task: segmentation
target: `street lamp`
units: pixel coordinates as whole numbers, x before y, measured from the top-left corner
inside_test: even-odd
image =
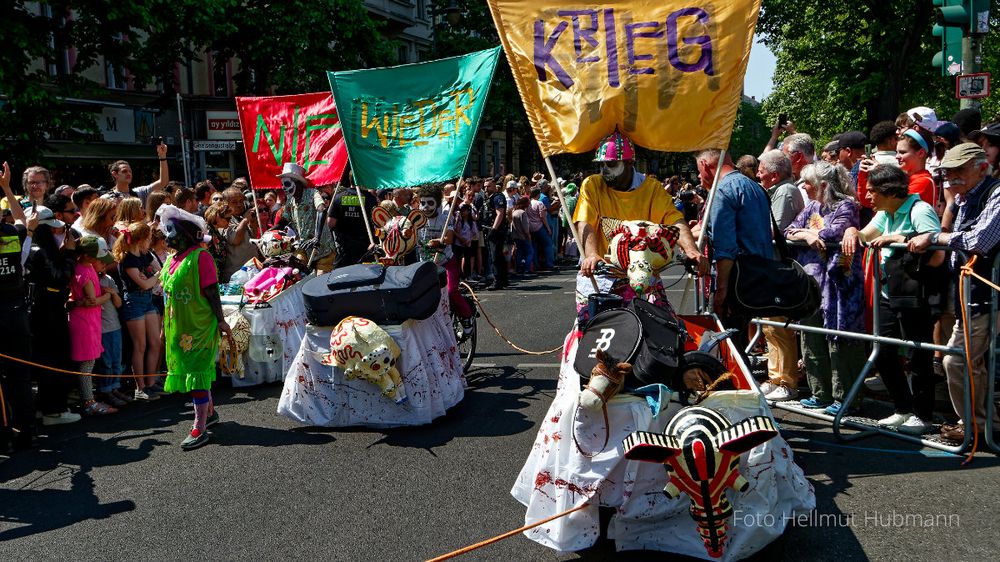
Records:
[[[437,38],[438,16],[444,16],[445,20],[452,26],[457,26],[461,19],[461,10],[457,5],[456,0],[448,0],[448,5],[445,7],[435,7],[431,9],[430,13],[432,17],[432,51],[437,57]]]

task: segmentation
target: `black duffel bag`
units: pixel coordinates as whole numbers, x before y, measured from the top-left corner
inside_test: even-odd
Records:
[[[359,264],[336,269],[306,282],[302,290],[307,318],[310,324],[317,326],[335,326],[346,316],[359,316],[380,324],[399,324],[410,319],[423,320],[430,317],[438,308],[441,297],[441,285],[438,269],[432,262],[419,262],[408,266],[384,266],[376,264]]]
[[[638,298],[624,308],[607,310],[596,315],[589,321],[580,340],[574,364],[574,368],[583,380],[588,380],[597,361],[596,354],[598,350],[604,351],[615,362],[627,362],[633,366],[632,373],[625,381],[625,387],[632,388],[658,383],[670,386],[681,364],[686,333],[680,320],[667,310]]]
[[[813,314],[821,304],[820,287],[814,278],[806,272],[800,264],[789,256],[788,246],[772,215],[773,238],[778,252],[779,260],[753,255],[742,255],[735,258],[730,274],[727,301],[734,312],[753,317],[786,317],[790,320],[798,320]]]

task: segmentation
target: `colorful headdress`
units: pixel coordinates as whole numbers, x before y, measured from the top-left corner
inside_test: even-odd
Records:
[[[594,160],[596,162],[608,162],[626,160],[634,160],[635,152],[632,142],[617,129],[601,141],[597,148]]]

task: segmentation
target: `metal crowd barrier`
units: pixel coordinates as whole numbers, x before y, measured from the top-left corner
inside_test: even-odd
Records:
[[[975,415],[972,409],[969,370],[971,366],[966,360],[963,375],[963,399],[964,411],[963,422],[967,429],[964,440],[959,446],[950,445],[941,440],[928,438],[927,434],[916,436],[868,423],[848,413],[849,406],[854,400],[872,369],[883,344],[942,352],[946,354],[964,356],[965,349],[929,343],[879,336],[879,308],[876,304],[873,308],[873,334],[840,331],[792,323],[786,323],[757,318],[750,320],[753,325],[781,327],[796,331],[838,336],[872,343],[872,350],[860,373],[843,401],[844,406],[836,416],[831,416],[820,410],[791,406],[786,403],[776,403],[774,407],[806,416],[831,422],[834,435],[839,441],[851,441],[880,434],[908,441],[932,448],[956,454],[963,453],[972,441],[970,415]],[[997,334],[995,329],[1000,299],[997,292],[992,291],[989,328],[991,332],[988,358],[987,379],[988,397],[986,401],[985,443],[994,451],[1000,453],[1000,445],[993,440],[994,395],[997,354]],[[945,246],[933,246],[927,251],[940,250],[958,253],[960,266],[969,260],[964,253]],[[699,310],[710,309],[711,303],[703,298],[703,291],[699,282],[697,290]],[[1000,275],[1000,254],[992,265],[992,281],[999,284]],[[763,335],[762,330],[758,329],[744,352],[749,353]],[[875,274],[873,290],[877,296],[881,291],[881,275]],[[971,296],[971,277],[965,276],[962,281],[966,295]],[[965,309],[965,318],[972,319],[971,307],[968,299],[961,304]],[[841,432],[842,427],[857,429],[858,433],[846,435]],[[905,244],[892,244],[890,248],[908,251]],[[956,322],[961,321],[961,314],[956,310]],[[755,379],[754,386],[760,392]]]

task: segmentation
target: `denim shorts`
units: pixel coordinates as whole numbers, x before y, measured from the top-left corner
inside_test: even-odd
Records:
[[[144,291],[129,291],[124,293],[123,304],[121,309],[121,313],[123,320],[127,321],[139,319],[150,313],[158,313],[153,303],[152,294],[151,290]]]

